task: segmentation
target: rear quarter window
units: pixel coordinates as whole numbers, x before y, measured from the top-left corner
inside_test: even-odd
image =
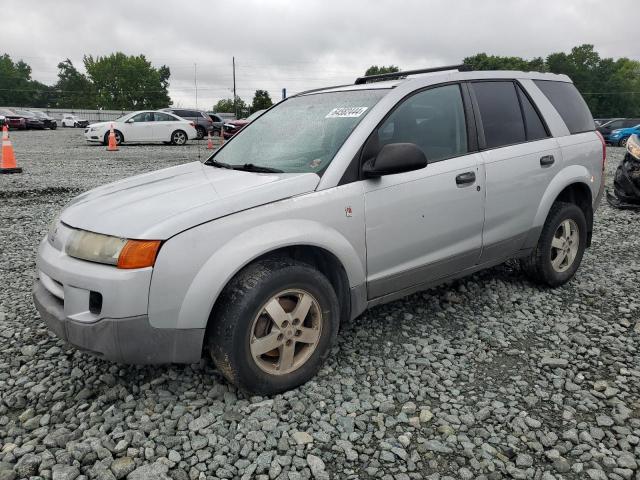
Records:
[[[595,130],[595,125],[592,115],[586,103],[576,88],[572,83],[556,81],[542,80],[534,80],[534,82],[552,104],[562,118],[571,134],[575,134]]]

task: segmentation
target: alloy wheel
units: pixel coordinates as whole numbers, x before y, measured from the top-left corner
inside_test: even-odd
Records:
[[[299,289],[289,289],[272,296],[262,307],[252,323],[250,331],[250,350],[253,360],[260,369],[272,375],[282,375],[290,373],[298,369],[309,359],[316,349],[321,336],[323,321],[323,316],[318,302],[310,293]]]
[[[564,272],[572,266],[578,252],[580,235],[577,223],[571,219],[567,219],[562,221],[556,230],[554,237],[551,243],[551,263],[554,270],[560,273]]]
[[[186,135],[184,132],[178,131],[173,134],[173,142],[177,145],[182,145],[186,143],[187,139]]]

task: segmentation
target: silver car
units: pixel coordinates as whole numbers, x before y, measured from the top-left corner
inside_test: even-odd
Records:
[[[587,106],[568,77],[561,75],[497,71],[471,72],[454,69],[438,72],[426,70],[358,79],[355,84],[302,93],[282,101],[258,118],[204,162],[189,163],[111,183],[78,196],[60,214],[39,247],[34,298],[44,322],[61,338],[83,350],[113,361],[146,364],[173,362],[194,363],[207,353],[227,379],[247,391],[269,394],[289,389],[308,381],[320,368],[339,332],[340,322],[359,316],[366,309],[512,259],[520,258],[524,271],[541,284],[556,287],[572,279],[591,240],[594,212],[602,196],[605,149]]]

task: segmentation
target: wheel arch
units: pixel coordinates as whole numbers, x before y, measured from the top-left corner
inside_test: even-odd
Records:
[[[579,165],[574,165],[564,169],[556,175],[547,188],[540,203],[534,222],[533,234],[527,239],[526,247],[534,247],[537,243],[542,228],[554,203],[558,201],[562,201],[575,204],[583,211],[587,224],[587,246],[590,246],[593,226],[593,202],[592,177],[586,167]]]
[[[336,292],[341,304],[341,318],[347,318],[354,313],[361,313],[359,297],[352,308],[352,293],[356,287],[364,284],[365,278],[364,260],[345,236],[337,230],[314,221],[313,220],[281,220],[264,224],[227,238],[215,251],[197,262],[197,271],[190,268],[180,273],[190,278],[170,302],[166,297],[171,296],[170,285],[157,289],[152,286],[150,294],[150,321],[159,327],[172,325],[178,328],[205,328],[213,308],[224,288],[245,267],[255,261],[270,256],[285,256],[313,265],[326,275]],[[177,258],[187,252],[202,234],[186,232],[164,245],[160,255],[169,258]],[[168,262],[161,267],[164,276],[164,269],[175,268]]]

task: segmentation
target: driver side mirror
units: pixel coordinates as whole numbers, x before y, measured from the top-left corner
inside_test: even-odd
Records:
[[[427,166],[428,162],[424,153],[416,144],[410,143],[394,143],[385,145],[375,157],[367,161],[363,164],[362,171],[365,178],[377,178],[384,175],[394,174],[412,171],[421,169]]]
[[[124,122],[126,123],[133,123],[133,119],[129,119]]]

